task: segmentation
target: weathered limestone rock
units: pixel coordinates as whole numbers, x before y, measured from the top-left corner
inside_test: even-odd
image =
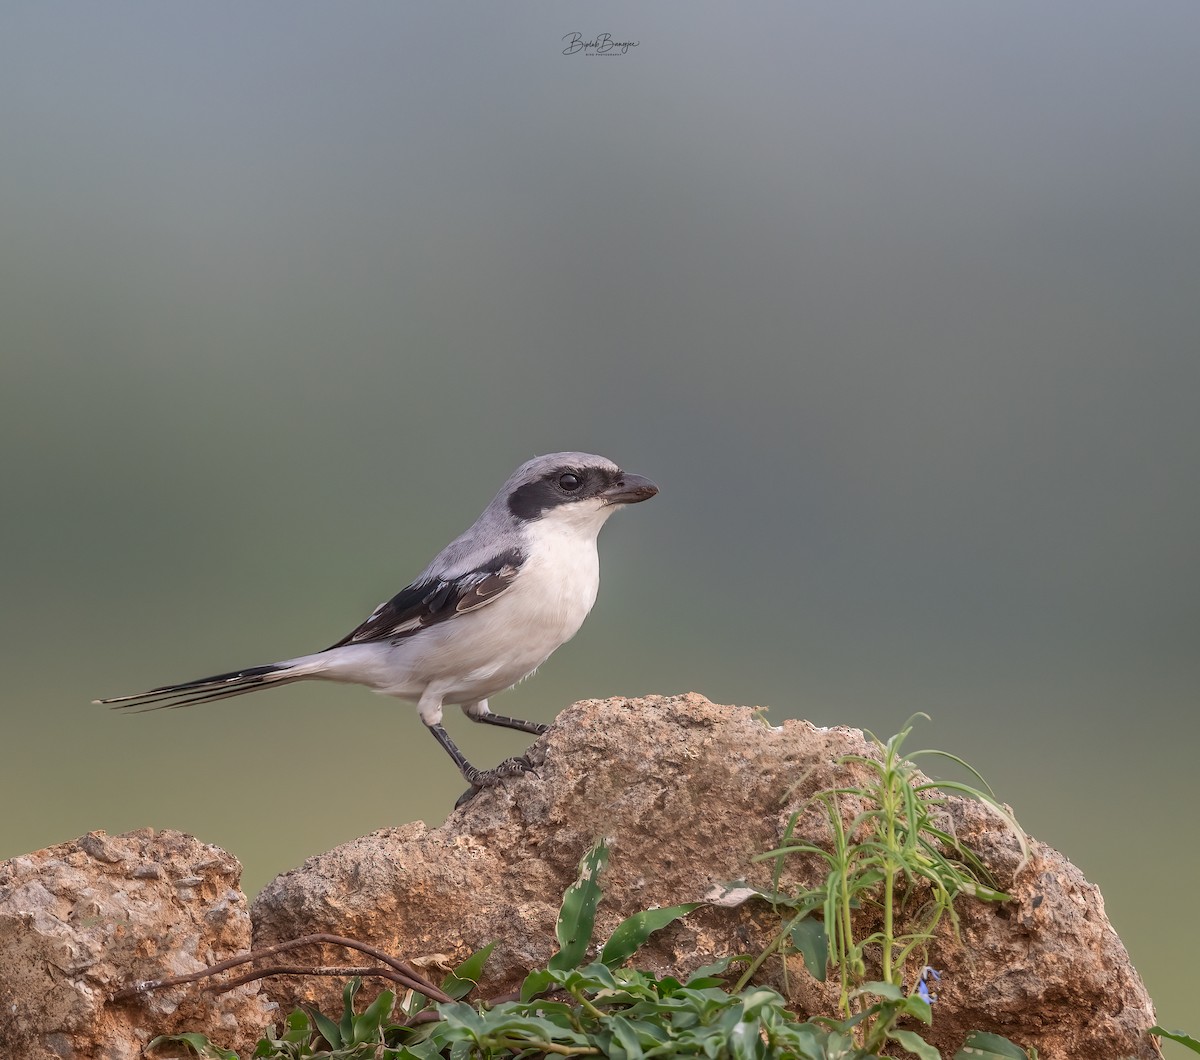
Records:
[[[238,886],[242,867],[232,855],[180,832],[143,829],[115,837],[96,831],[73,841],[0,863],[0,1057],[25,1060],[139,1060],[144,1046],[158,1034],[200,1030],[231,1048],[249,1049],[274,1012],[253,983],[221,996],[205,994],[194,985],[153,992],[131,1001],[113,1003],[109,995],[134,981],[186,974],[246,950],[251,942],[246,901]]]
[[[790,815],[812,792],[856,780],[855,767],[837,764],[841,755],[874,753],[858,729],[821,729],[797,720],[772,729],[749,708],[720,706],[695,695],[585,701],[567,709],[530,752],[535,771],[483,792],[434,830],[419,822],[374,833],[314,858],[270,884],[252,906],[256,946],[317,932],[355,937],[408,959],[442,952],[459,959],[488,942],[497,941],[485,987],[490,994],[515,988],[526,971],[551,956],[560,894],[574,880],[580,856],[599,836],[609,837],[612,853],[596,933],[603,939],[623,917],[648,907],[703,899],[715,885],[741,878],[765,887],[771,867],[752,858],[778,844]],[[1013,901],[997,905],[960,899],[961,945],[946,930],[930,958],[944,974],[930,1041],[951,1056],[972,1028],[1004,1034],[1048,1057],[1159,1056],[1144,1030],[1155,1021],[1151,1001],[1107,919],[1099,893],[1061,854],[1035,841],[1030,861],[1021,868],[1018,846],[995,813],[966,800],[949,800],[947,823],[979,853]],[[758,952],[780,926],[765,903],[753,900],[737,908],[703,908],[654,936],[638,957],[649,967],[681,974],[726,954]],[[285,1007],[305,999],[339,1011],[336,982],[275,981],[265,988]],[[829,987],[813,981],[796,961],[787,980],[794,1006],[805,1014],[832,1013]],[[783,882],[813,884],[816,866],[795,861],[786,870]],[[766,963],[763,977],[782,988],[777,962]],[[328,950],[309,957],[340,964],[346,955]]]

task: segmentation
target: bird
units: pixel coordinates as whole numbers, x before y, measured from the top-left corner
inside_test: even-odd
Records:
[[[627,473],[606,457],[582,452],[561,452],[535,457],[517,468],[471,527],[448,544],[411,583],[380,605],[357,627],[323,651],[122,696],[93,701],[116,709],[153,710],[207,703],[311,679],[360,684],[379,693],[414,703],[423,722],[470,785],[459,804],[485,788],[532,768],[524,754],[486,770],[470,764],[442,725],[444,705],[459,705],[469,720],[541,735],[549,726],[491,712],[488,699],[527,678],[576,633],[595,603],[599,587],[598,532],[618,509],[653,498],[659,489],[649,478]]]

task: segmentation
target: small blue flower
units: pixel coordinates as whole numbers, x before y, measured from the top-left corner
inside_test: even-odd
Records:
[[[941,980],[941,975],[934,967],[926,965],[921,968],[915,992],[927,1003],[931,1005],[937,1000],[938,995],[936,986]],[[935,985],[932,990],[929,985],[930,979]]]

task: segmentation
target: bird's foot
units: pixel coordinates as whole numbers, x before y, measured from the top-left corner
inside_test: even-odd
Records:
[[[471,786],[455,803],[455,808],[460,807],[470,800],[484,788],[494,785],[506,779],[529,771],[534,767],[528,758],[523,755],[510,758],[487,770],[480,770],[470,766],[462,772]]]
[[[533,765],[526,756],[522,755],[507,759],[491,769],[481,770],[470,767],[464,772],[464,776],[472,786],[481,788],[492,785],[506,778],[519,775],[532,769]]]

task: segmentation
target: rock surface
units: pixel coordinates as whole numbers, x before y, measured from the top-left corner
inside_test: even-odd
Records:
[[[595,935],[603,940],[623,917],[649,907],[703,899],[732,879],[767,886],[771,865],[752,858],[779,844],[793,811],[803,810],[796,834],[823,844],[829,829],[808,799],[817,791],[862,781],[865,767],[840,761],[846,754],[875,755],[860,731],[791,721],[773,729],[753,709],[714,705],[698,695],[580,702],[529,751],[535,770],[482,793],[433,830],[418,822],[366,836],[306,862],[267,887],[252,907],[255,946],[319,932],[348,936],[408,958],[455,961],[496,940],[482,994],[505,993],[552,954],[560,894],[574,881],[581,855],[602,835],[612,848]],[[180,832],[142,830],[113,838],[101,832],[0,864],[0,1058],[8,1060],[135,1060],[154,1035],[198,1031],[248,1057],[263,1026],[299,1000],[340,1012],[340,980],[270,979],[215,996],[192,983],[113,1002],[112,994],[135,981],[190,973],[249,949],[249,922],[235,858]],[[938,822],[973,848],[1013,900],[1000,904],[959,899],[960,936],[944,925],[929,957],[943,975],[929,1041],[949,1057],[973,1028],[1000,1033],[1048,1058],[1155,1057],[1161,1054],[1143,1030],[1155,1021],[1150,999],[1105,915],[1101,895],[1060,853],[1034,841],[1027,862],[999,814],[972,801],[949,799]],[[735,907],[705,906],[653,936],[637,958],[649,968],[681,975],[724,955],[760,952],[780,927],[768,905],[754,898]],[[773,959],[759,970],[804,1015],[833,1014],[833,986],[815,982],[794,959],[786,971]],[[814,859],[792,858],[783,868],[783,887],[810,886],[824,870]],[[313,949],[311,963],[345,964],[345,951]],[[859,914],[862,934],[877,928],[866,909]],[[842,811],[851,816],[858,808],[846,797]],[[184,1055],[184,1047],[155,1055]]]
[[[116,837],[97,831],[73,841],[0,863],[0,1058],[18,1060],[141,1060],[144,1046],[156,1035],[199,1029],[248,1055],[258,1034],[274,1014],[254,983],[218,997],[203,993],[195,986],[169,988],[121,1003],[111,1002],[110,994],[134,981],[189,973],[248,949],[251,930],[245,898],[238,886],[242,867],[232,855],[180,832],[143,829]]]
[[[557,908],[585,850],[602,835],[612,846],[595,936],[603,940],[622,918],[645,908],[703,899],[714,887],[741,878],[767,886],[771,867],[751,858],[778,845],[791,813],[816,791],[856,780],[855,766],[838,763],[842,755],[875,753],[858,729],[820,729],[800,720],[770,728],[753,709],[715,705],[694,695],[586,701],[567,709],[529,752],[536,770],[483,792],[434,830],[418,823],[376,832],[311,859],[267,886],[251,908],[256,947],[318,931],[353,937],[409,959],[440,952],[457,959],[495,939],[484,992],[496,994],[516,987],[526,971],[552,955]],[[961,943],[944,931],[930,958],[944,974],[929,1039],[950,1056],[972,1029],[1001,1033],[1047,1057],[1160,1056],[1155,1043],[1142,1032],[1155,1021],[1151,1001],[1104,913],[1101,895],[1061,854],[1035,841],[1027,864],[999,815],[970,801],[950,799],[945,824],[978,852],[1012,901],[1000,905],[960,899]],[[646,966],[680,974],[728,954],[759,952],[780,926],[764,902],[752,900],[736,908],[702,908],[654,936],[638,957]],[[811,979],[796,962],[785,984],[797,1010],[808,1015],[833,1012],[830,988]],[[337,982],[274,981],[266,988],[284,1007],[305,999],[339,1011]],[[783,882],[811,885],[816,866],[790,862]],[[783,989],[778,962],[766,963],[763,977]],[[309,957],[340,964],[345,954],[329,951]]]

